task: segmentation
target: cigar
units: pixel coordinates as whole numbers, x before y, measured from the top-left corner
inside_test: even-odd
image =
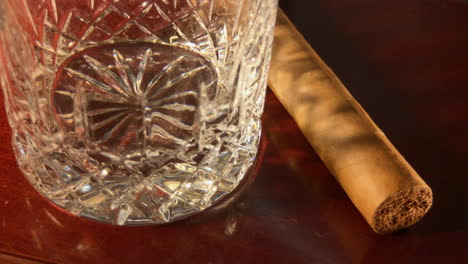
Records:
[[[419,221],[427,212],[432,204],[432,192],[430,188],[396,149],[331,70],[321,59],[294,26],[284,13],[280,10],[278,15],[269,80],[269,86],[297,123],[305,137],[340,184],[354,204],[374,231],[380,234],[391,233],[411,226]]]

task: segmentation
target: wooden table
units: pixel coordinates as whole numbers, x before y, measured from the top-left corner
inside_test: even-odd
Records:
[[[118,227],[100,224],[68,215],[58,210],[38,195],[26,182],[16,165],[9,142],[10,133],[3,108],[0,116],[0,263],[261,263],[464,263],[468,263],[468,174],[468,2],[464,0],[371,1],[317,0],[313,1],[283,0],[283,7],[318,52],[333,69],[402,153],[434,189],[435,203],[427,217],[414,228],[396,235],[382,236],[373,233],[302,136],[295,124],[273,95],[269,92],[264,119],[264,142],[257,176],[244,197],[225,211],[208,217],[165,226],[145,227]]]

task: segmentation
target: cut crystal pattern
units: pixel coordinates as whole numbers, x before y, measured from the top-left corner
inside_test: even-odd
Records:
[[[13,133],[13,143],[19,164],[28,179],[45,197],[74,214],[118,225],[166,223],[187,217],[211,206],[236,188],[253,162],[257,152],[274,21],[276,16],[276,0],[112,0],[5,0],[0,3],[1,12],[0,23],[0,83],[5,94],[5,105]]]

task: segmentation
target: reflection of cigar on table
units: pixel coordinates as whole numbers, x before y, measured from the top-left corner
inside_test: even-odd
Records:
[[[344,189],[357,208],[377,233],[388,233],[411,226],[423,217],[432,204],[432,191],[394,147],[332,72],[312,49],[284,14],[280,10],[276,30],[269,82],[271,88],[295,120],[305,136]]]

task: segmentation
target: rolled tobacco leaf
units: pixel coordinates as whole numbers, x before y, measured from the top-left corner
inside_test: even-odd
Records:
[[[344,86],[332,71],[321,59],[281,10],[278,15],[269,81],[269,86],[295,120],[305,136],[355,205],[375,232],[382,234],[389,233],[409,227],[419,221],[427,212],[432,204],[432,192],[430,188],[401,155]]]

